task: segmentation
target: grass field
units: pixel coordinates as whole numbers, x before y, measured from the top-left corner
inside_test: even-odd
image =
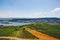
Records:
[[[36,23],[34,24],[24,25],[30,27],[32,29],[34,29],[40,32],[50,35],[55,37],[60,38],[60,24],[55,25],[51,24],[46,24]],[[37,38],[28,32],[24,30],[23,29],[24,26],[21,26],[17,27],[0,27],[0,36],[14,36],[22,38]]]

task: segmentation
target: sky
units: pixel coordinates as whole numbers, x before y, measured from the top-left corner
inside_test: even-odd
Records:
[[[0,18],[39,18],[52,17],[56,17],[60,18],[60,0],[0,0]]]

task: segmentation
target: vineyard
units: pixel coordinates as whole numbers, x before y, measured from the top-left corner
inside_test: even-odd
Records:
[[[11,27],[0,27],[0,36],[10,36],[10,37],[17,37],[17,38],[22,38],[22,39],[39,39],[40,38],[31,33],[29,31],[26,30],[30,30],[31,31],[31,30],[36,30],[36,31],[44,34],[46,34],[55,38],[58,38],[59,39],[60,38],[60,25],[59,24],[58,25],[52,25],[52,24],[40,24],[40,23],[36,23],[36,24],[29,24],[29,25],[24,25],[24,26],[16,26],[16,27],[11,26]],[[30,30],[30,29],[32,29]]]

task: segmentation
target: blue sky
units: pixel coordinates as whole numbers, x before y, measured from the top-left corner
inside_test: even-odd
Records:
[[[60,19],[60,0],[0,0],[0,18],[10,18],[11,16],[11,18],[15,17],[22,18],[35,18],[48,17],[59,17]]]

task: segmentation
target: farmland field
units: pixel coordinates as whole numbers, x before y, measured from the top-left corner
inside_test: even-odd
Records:
[[[22,26],[18,26],[14,27],[13,26],[9,27],[0,27],[0,36],[12,36],[20,38],[38,38],[28,32],[22,29],[26,26],[32,29],[36,30],[45,34],[47,34],[54,37],[59,38],[60,38],[60,24],[55,25],[53,24],[47,24],[35,23],[36,24],[31,24]]]

